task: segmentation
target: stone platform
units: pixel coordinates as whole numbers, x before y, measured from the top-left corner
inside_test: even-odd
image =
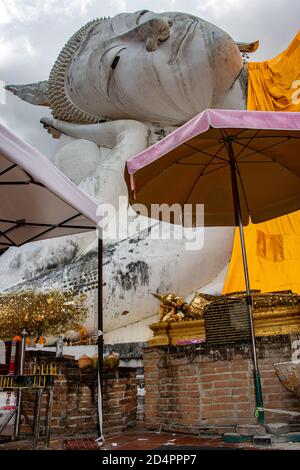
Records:
[[[188,346],[152,346],[144,349],[144,365],[146,393],[145,398],[145,424],[148,429],[197,434],[204,432],[218,433],[235,432],[237,425],[256,425],[252,362],[250,345],[243,345],[213,351],[203,345],[190,345]],[[279,380],[273,364],[291,360],[293,335],[278,335],[270,337],[257,337],[258,358],[261,375],[265,409],[282,410],[283,414],[278,414],[270,411],[266,412],[266,424],[274,422],[293,423],[299,419],[300,415],[290,416],[289,411],[300,413],[300,402],[294,394],[286,389]]]
[[[290,291],[267,293],[255,292],[252,293],[253,309],[253,315],[255,334],[258,337],[296,334],[300,332],[300,296]],[[149,325],[153,332],[153,337],[149,340],[148,345],[151,346],[181,345],[185,342],[205,342],[205,325],[204,321],[205,309],[210,302],[217,301],[225,301],[230,298],[231,299],[240,300],[245,298],[245,294],[239,292],[225,295],[214,296],[205,294],[199,294],[190,304],[192,311],[195,315],[194,318],[186,316],[184,321],[162,321]],[[165,308],[168,312],[169,306],[161,304],[161,320],[163,319]],[[177,318],[175,314],[172,318]]]

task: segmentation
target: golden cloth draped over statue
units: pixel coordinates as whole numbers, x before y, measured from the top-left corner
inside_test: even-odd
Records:
[[[256,336],[266,336],[300,333],[300,294],[300,268],[300,211],[259,224],[250,224],[244,228],[251,288],[252,288],[254,326]],[[242,256],[238,229],[234,241],[232,255],[222,296],[210,296],[199,292],[189,304],[179,297],[171,294],[156,296],[161,299],[160,314],[160,322],[151,325],[154,336],[149,342],[150,346],[187,344],[205,340],[204,317],[205,306],[212,301],[230,298],[242,298],[246,295],[241,292],[245,289]],[[248,74],[248,110],[258,110],[300,112],[300,31],[286,50],[271,60],[247,64]]]
[[[248,260],[250,283],[252,289],[259,289],[264,292],[290,289],[294,292],[300,293],[300,211],[259,224],[250,224],[244,229]],[[286,50],[271,60],[247,64],[249,78],[248,85],[248,99],[247,106],[248,110],[258,110],[300,112],[300,31]],[[236,233],[233,248],[232,255],[223,291],[224,294],[235,291],[240,291],[245,289],[242,258],[238,232]]]

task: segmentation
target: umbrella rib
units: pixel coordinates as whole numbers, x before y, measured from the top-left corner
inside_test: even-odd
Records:
[[[184,143],[184,145],[197,151],[198,152],[200,152],[210,157],[213,157],[225,162],[226,161],[227,163],[227,160],[223,158],[218,156],[218,153],[223,149],[225,144],[222,145],[216,153],[217,154],[213,155],[209,153],[204,150],[201,150],[197,148],[190,145],[191,144]],[[180,160],[183,160],[187,158],[189,158],[192,156],[187,156],[185,157],[184,157]],[[209,148],[213,147],[219,144],[219,141],[218,144],[216,143],[210,147]]]
[[[0,176],[1,176],[8,172],[18,166],[16,165],[18,164],[14,164],[12,165],[6,169],[1,172],[0,171]]]
[[[15,221],[13,220],[4,219],[0,219],[0,224],[1,222],[6,223],[11,223],[15,224]]]
[[[33,184],[40,186],[44,188],[46,188],[45,185],[39,182],[34,180],[34,179],[26,170],[22,169],[23,172],[27,175],[30,180],[30,183]]]
[[[212,173],[217,171],[228,166],[229,166],[229,162],[226,163],[221,165],[221,163],[218,168],[215,168],[211,170],[204,173],[203,174],[202,176],[205,176]]]
[[[192,186],[192,187],[185,199],[184,204],[184,205],[187,204],[188,201],[195,187],[202,175],[201,173],[197,178],[193,185]]]
[[[0,182],[0,185],[4,185],[2,186],[9,185],[26,185],[31,184],[31,181],[8,181],[6,182]]]
[[[7,223],[11,224],[20,225],[20,224],[16,223],[16,220],[2,219],[0,219],[0,223]],[[52,224],[40,224],[25,222],[21,224],[23,225],[30,225],[45,226],[49,226]],[[6,231],[5,232],[6,234]]]
[[[184,202],[185,205],[191,196],[194,190],[196,185],[208,166],[210,165],[213,160],[214,160],[215,156],[211,155],[210,155],[212,158],[210,160],[204,167],[200,174],[191,188]],[[217,153],[221,151],[225,145],[225,142],[219,149]],[[223,129],[221,129],[222,135],[224,137]],[[226,164],[228,164],[228,162],[226,159]],[[222,160],[224,160],[223,158]],[[225,164],[224,166],[226,166]]]
[[[260,139],[262,139],[267,138],[267,139],[271,138],[275,138],[284,137],[286,139],[292,139],[299,140],[300,138],[300,137],[292,136],[288,135],[284,136],[268,135],[262,135],[255,138]],[[243,140],[247,139],[247,137],[239,137],[235,140]],[[263,130],[264,129],[259,129],[259,131]]]
[[[174,163],[178,165],[191,166],[203,166],[208,165],[205,163],[193,163],[189,162],[187,163],[182,163],[177,161]],[[218,162],[216,163],[209,163],[209,165],[226,165],[229,163],[224,160],[224,164]]]
[[[71,217],[64,221],[59,224],[39,224],[31,223],[24,221],[22,221],[22,223],[15,221],[9,221],[4,219],[0,219],[0,222],[13,223],[14,225],[15,226],[11,227],[4,232],[1,233],[4,235],[16,229],[21,226],[29,226],[46,227],[49,229],[44,232],[46,232],[53,229],[58,228],[62,225],[67,223],[82,214],[75,214],[77,215]],[[64,226],[69,228],[73,228],[73,226]],[[12,240],[10,242],[14,243]]]
[[[262,153],[264,151],[276,145],[274,145],[267,148],[261,150],[263,151],[261,151],[256,150],[255,152],[253,148],[249,147],[247,147],[254,151],[252,154],[246,157],[247,158],[256,153],[257,153],[270,160],[272,161],[270,163],[274,163],[277,164],[283,168],[284,168],[290,173],[300,179],[300,175],[298,175],[290,170],[288,167],[281,163]],[[269,163],[270,162],[260,162],[260,164],[267,163]],[[249,163],[247,162],[240,162],[240,161],[236,163]]]
[[[244,147],[249,149],[252,150],[252,153],[242,158],[248,158],[257,153],[259,153],[265,157],[271,160],[273,159],[262,153],[263,152],[283,143],[284,143],[290,139],[286,138],[283,138],[285,139],[281,141],[271,145],[264,148],[259,151],[254,149],[248,145],[243,144],[240,142],[236,141],[237,144]]]
[[[8,241],[12,244],[14,244],[11,246],[16,246],[16,245],[13,240],[8,237],[5,232],[0,231],[0,235],[2,236]]]
[[[238,136],[247,130],[249,129],[245,128],[244,128],[240,130],[241,131],[236,134],[236,136],[232,136],[231,136],[227,133],[226,128],[222,128],[218,129],[221,130],[223,138],[229,137],[233,137],[233,139],[237,138],[239,137],[235,137]],[[243,138],[245,139],[249,138],[247,137]]]
[[[92,226],[78,225],[66,225],[62,224],[59,228],[66,228],[77,229],[86,230],[90,230],[96,227]],[[79,215],[81,215],[80,213]]]
[[[219,163],[210,163],[209,166],[212,165],[218,165],[218,168],[215,168],[202,174],[202,176],[205,176],[212,173],[217,171],[229,165],[229,162],[227,162],[223,164]],[[206,166],[207,168],[207,164],[191,163],[182,163],[174,162],[179,165],[190,166]],[[270,162],[268,163],[272,163],[274,162]],[[202,171],[205,171],[205,167],[204,170]]]
[[[53,230],[56,228],[72,228],[69,226],[63,225],[74,219],[82,215],[81,213],[77,213],[77,214],[56,225],[57,226],[53,226],[29,239],[19,245],[20,246],[24,245],[26,243],[34,241],[35,239],[40,237]],[[87,229],[93,229],[93,227],[87,227]],[[75,227],[78,228],[78,226]]]
[[[241,154],[247,147],[245,145],[235,157],[236,161],[238,159]],[[259,132],[259,130],[257,130],[255,134],[251,137],[247,145],[249,145],[252,141],[253,139],[257,137],[257,135]],[[234,140],[238,141],[240,139],[238,138],[234,139]],[[246,139],[248,138],[244,138],[242,139]]]
[[[187,196],[185,200],[184,204],[186,204],[192,193],[199,180],[204,173],[206,169],[211,163],[215,158],[219,158],[221,157],[217,157],[218,152],[220,152],[223,148],[225,146],[225,142],[219,149],[216,154],[216,156],[215,156],[208,154],[207,155],[211,156],[211,157],[210,161],[206,164],[205,165],[199,176],[197,178]],[[229,161],[222,159],[221,160],[226,162],[226,165],[222,165],[225,166],[229,163],[227,162]]]
[[[199,180],[203,174],[205,170],[210,164],[213,161],[214,157],[212,157],[210,161],[210,162],[207,163],[193,184],[184,202],[184,204],[186,204],[192,193]]]
[[[10,222],[14,224],[13,227],[11,227],[4,232],[2,233],[5,234],[6,234],[20,227],[21,226],[31,225],[27,223],[22,221],[22,223],[15,221],[12,221]],[[50,225],[46,225],[45,223],[45,226],[49,227],[53,227]]]
[[[14,227],[10,227],[10,228],[3,232],[0,231],[0,235],[2,233],[3,235],[8,232],[16,228],[21,225],[23,226],[27,226],[42,227],[55,228],[59,226],[56,224],[37,223],[31,222],[25,222],[21,224],[16,223],[16,221],[7,220],[3,219],[0,219],[0,223],[9,223],[14,224]],[[68,222],[61,222],[62,226],[68,228],[79,228],[83,229],[88,228],[88,226],[74,225],[63,225]]]

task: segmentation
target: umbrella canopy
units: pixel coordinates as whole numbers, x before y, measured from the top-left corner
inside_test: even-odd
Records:
[[[97,224],[97,209],[99,202],[91,196],[79,189],[44,156],[37,150],[19,138],[0,123],[0,198],[1,202],[0,213],[0,250],[12,246],[19,246],[27,242],[83,232],[96,229]]]
[[[264,425],[265,419],[260,375],[258,365],[252,309],[252,303],[243,226],[248,224],[250,216],[254,223],[262,222],[298,210],[300,206],[300,113],[218,110],[206,110],[153,146],[127,162],[127,171],[126,176],[130,199],[134,209],[146,215],[170,222],[175,222],[170,217],[170,211],[153,209],[153,205],[167,204],[170,208],[173,204],[190,205],[189,212],[195,214],[194,223],[197,223],[197,204],[204,204],[204,226],[239,226],[243,261],[247,304],[251,334],[256,405],[255,414],[260,424]],[[181,217],[181,223],[185,223],[185,218]]]
[[[6,249],[12,246],[20,246],[28,242],[85,232],[95,229],[100,218],[99,201],[78,188],[45,157],[38,151],[0,124],[0,197],[1,201],[0,212],[0,249]],[[102,265],[103,247],[102,240],[98,238],[98,345],[98,357],[101,358],[103,354],[103,294],[102,290],[103,280]],[[101,394],[102,372],[102,362],[99,358],[98,364],[99,380],[98,407],[99,411],[100,441],[102,438],[102,403]],[[18,396],[18,403],[15,424],[15,436],[19,436],[20,426],[21,402],[21,390]],[[22,351],[20,363],[20,373],[23,373],[23,369],[25,350],[25,335],[22,335]]]
[[[150,210],[151,204],[204,204],[204,226],[232,226],[237,225],[232,194],[232,167],[236,171],[238,191],[240,200],[242,224],[247,226],[250,216],[253,223],[262,222],[300,209],[300,113],[221,110],[206,110],[156,144],[127,162],[127,182],[131,203],[142,203]],[[163,217],[163,212],[159,212],[159,217]]]

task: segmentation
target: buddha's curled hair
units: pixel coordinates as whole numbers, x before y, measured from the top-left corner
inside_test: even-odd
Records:
[[[95,25],[105,20],[105,18],[97,19],[91,21],[81,28],[70,38],[61,51],[50,73],[48,83],[48,95],[49,105],[52,111],[54,118],[75,123],[84,123],[88,124],[92,123],[96,123],[100,121],[99,117],[96,117],[80,110],[70,101],[65,90],[65,82],[67,69],[74,55],[87,34]]]

